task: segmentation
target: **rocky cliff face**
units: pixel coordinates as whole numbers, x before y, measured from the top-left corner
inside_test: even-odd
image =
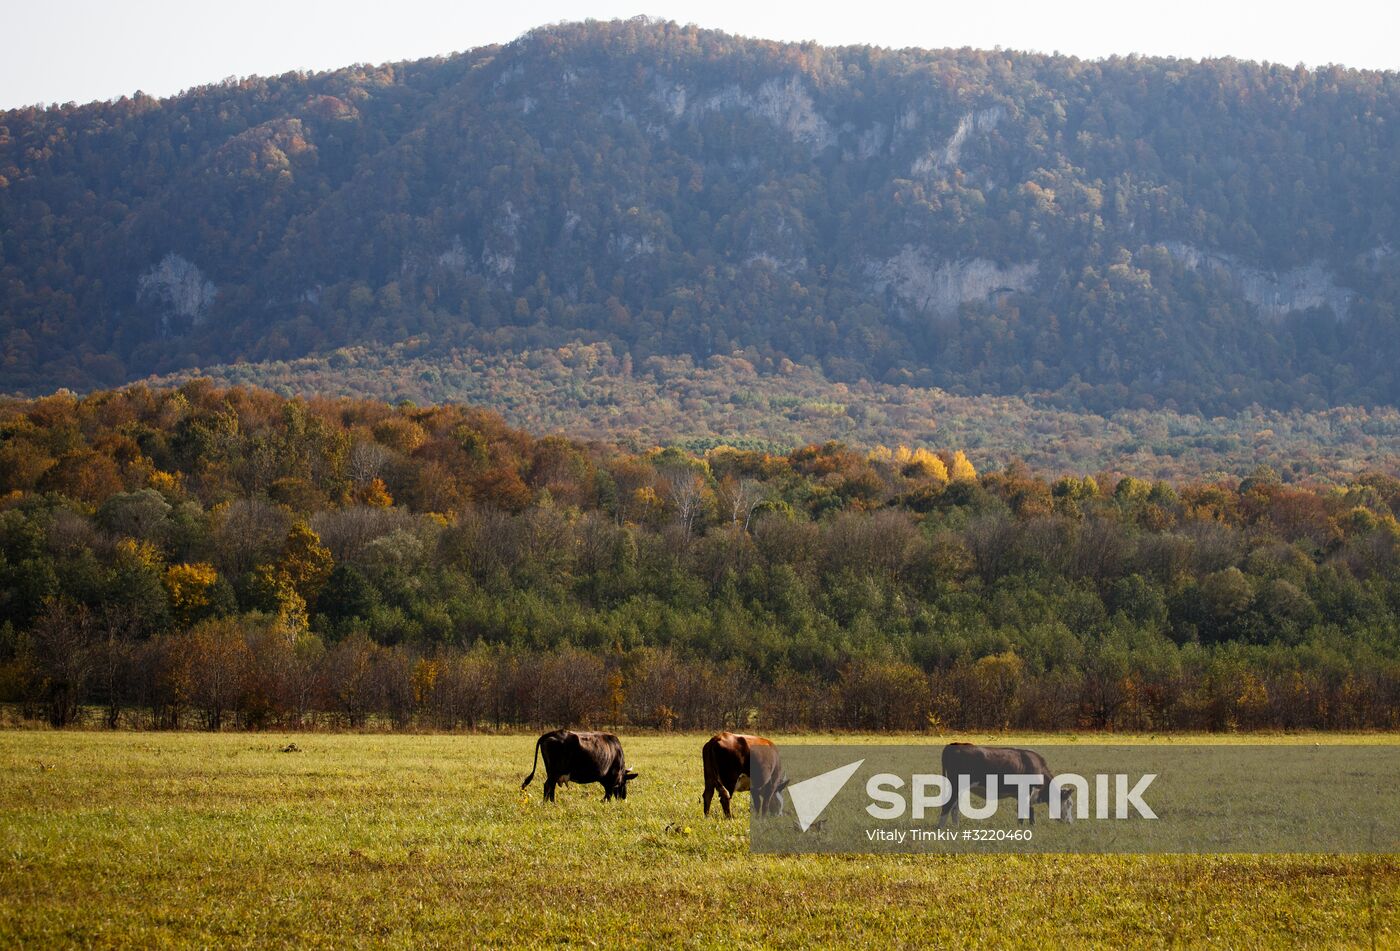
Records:
[[[907,246],[889,259],[867,266],[875,292],[891,294],[911,313],[944,319],[955,316],[963,304],[994,299],[998,294],[1021,292],[1030,290],[1039,272],[1038,262],[1033,261],[1004,267],[984,258],[950,260],[938,257],[930,248]]]
[[[1337,284],[1332,273],[1319,262],[1281,272],[1251,267],[1227,255],[1205,251],[1188,244],[1177,242],[1164,242],[1163,247],[1189,270],[1207,269],[1224,276],[1235,285],[1242,297],[1257,308],[1261,315],[1273,320],[1278,320],[1291,313],[1319,307],[1329,308],[1339,320],[1346,320],[1354,291]]]
[[[499,213],[488,230],[481,257],[484,270],[494,277],[507,280],[513,277],[520,248],[519,236],[521,216],[511,201],[507,200],[502,205]]]
[[[799,143],[807,145],[815,155],[836,142],[836,133],[829,121],[819,113],[805,84],[797,77],[771,78],[754,89],[747,89],[735,83],[705,94],[699,94],[685,85],[658,78],[651,98],[675,121],[698,118],[706,113],[742,111],[767,121]]]
[[[971,136],[992,132],[1005,117],[1005,108],[998,105],[962,115],[954,131],[940,149],[931,151],[919,157],[913,164],[910,172],[917,177],[938,176],[957,166],[961,159],[962,149]]]
[[[157,308],[161,312],[162,327],[168,332],[180,323],[187,327],[196,326],[205,318],[217,295],[217,289],[213,282],[209,281],[195,264],[172,251],[138,278],[138,299]]]

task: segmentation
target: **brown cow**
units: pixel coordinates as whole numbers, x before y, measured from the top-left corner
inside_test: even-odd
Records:
[[[737,734],[726,731],[717,734],[707,741],[702,750],[705,784],[703,799],[704,814],[708,817],[713,796],[718,792],[725,818],[732,818],[730,799],[736,791],[750,790],[755,813],[761,815],[772,813],[781,815],[783,811],[782,791],[787,785],[775,744],[762,736]]]
[[[958,790],[965,784],[970,792],[976,792],[985,799],[989,779],[996,778],[998,798],[1015,798],[1018,794],[1016,787],[1006,781],[1009,776],[1030,775],[1039,777],[1041,782],[1034,785],[1028,806],[1028,821],[1034,825],[1034,804],[1040,802],[1049,803],[1053,776],[1044,757],[1035,751],[1017,748],[981,746],[968,743],[950,743],[944,747],[941,759],[943,774],[952,784],[952,796],[943,807],[938,824],[941,829],[949,819],[956,825],[959,817]],[[1073,801],[1071,788],[1060,789],[1060,819],[1073,822]]]

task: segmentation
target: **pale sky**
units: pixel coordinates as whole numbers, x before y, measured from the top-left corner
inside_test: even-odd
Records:
[[[231,76],[272,75],[296,69],[317,70],[438,55],[512,39],[533,27],[563,20],[624,18],[640,13],[762,38],[900,47],[971,47],[1065,52],[1090,58],[1129,53],[1191,57],[1224,56],[1312,66],[1334,63],[1363,68],[1400,70],[1400,2],[1192,0],[1144,2],[1093,0],[969,0],[896,3],[880,0],[792,3],[660,0],[482,3],[439,0],[217,0],[0,0],[0,107],[114,98],[140,90],[159,97]]]

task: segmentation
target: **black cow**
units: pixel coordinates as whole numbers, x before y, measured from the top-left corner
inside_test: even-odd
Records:
[[[1017,798],[1018,788],[1006,782],[1006,777],[1016,775],[1032,775],[1041,777],[1042,781],[1032,787],[1028,819],[1034,825],[1034,805],[1039,802],[1050,803],[1050,784],[1054,776],[1042,755],[1032,750],[1002,747],[987,747],[966,743],[950,743],[942,750],[942,772],[952,785],[952,796],[942,809],[938,826],[943,827],[950,817],[955,826],[959,817],[958,798],[964,780],[970,790],[986,797],[987,778],[996,776],[999,798]],[[1060,789],[1060,819],[1073,822],[1072,788]]]
[[[524,779],[521,788],[525,789],[533,779],[541,756],[545,761],[544,801],[555,801],[555,787],[560,783],[601,783],[604,789],[604,801],[627,798],[627,782],[639,774],[626,768],[621,743],[616,735],[604,732],[578,732],[567,730],[559,730],[542,735],[537,741],[531,773]]]

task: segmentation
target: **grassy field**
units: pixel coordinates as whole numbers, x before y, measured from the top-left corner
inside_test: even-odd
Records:
[[[624,737],[629,764],[642,771],[625,802],[602,804],[599,786],[563,787],[554,806],[540,802],[540,776],[525,794],[518,785],[529,768],[534,736],[178,734],[0,731],[0,946],[384,946],[544,944],[770,947],[857,943],[875,946],[1213,946],[1400,947],[1400,857],[1239,856],[753,856],[747,851],[747,795],[734,822],[701,818],[700,736]],[[279,752],[290,741],[302,752]]]

